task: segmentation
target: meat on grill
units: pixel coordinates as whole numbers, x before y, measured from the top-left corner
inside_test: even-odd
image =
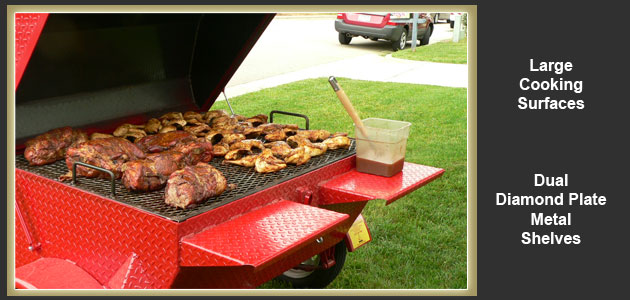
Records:
[[[66,164],[69,170],[68,174],[62,176],[61,179],[64,180],[71,178],[72,167],[74,162],[81,162],[112,171],[116,179],[120,178],[122,165],[127,161],[146,158],[144,152],[135,145],[126,139],[117,137],[110,138],[91,140],[69,147],[66,153]],[[81,166],[77,166],[77,176],[109,178],[109,175],[103,172]]]
[[[149,135],[140,139],[141,140],[136,141],[136,145],[144,152],[152,153],[165,151],[171,149],[179,143],[191,141],[195,140],[195,136],[190,133],[183,131],[170,131],[172,132],[160,133],[153,135]]]
[[[64,127],[51,130],[30,140],[25,143],[26,147],[24,154],[25,158],[29,161],[30,165],[42,165],[51,163],[65,158],[67,148],[71,146],[88,140],[88,135],[84,131],[68,127]]]
[[[201,203],[212,197],[216,197],[222,194],[228,186],[226,179],[220,171],[208,164],[204,163],[199,163],[194,166],[188,166],[171,174],[167,182],[165,193],[165,202],[169,205],[176,207],[185,208]]]
[[[148,154],[145,159],[129,161],[122,166],[122,184],[128,189],[134,191],[151,191],[161,189],[165,185],[168,178],[171,174],[185,166],[184,160],[185,154],[175,151],[166,151],[164,152]]]
[[[197,139],[197,140],[175,146],[171,151],[148,154],[146,159],[130,161],[124,164],[122,168],[123,173],[122,178],[122,182],[127,189],[134,191],[151,191],[160,189],[164,187],[169,177],[172,173],[189,165],[194,165],[200,162],[209,162],[212,158],[212,145],[203,139]]]

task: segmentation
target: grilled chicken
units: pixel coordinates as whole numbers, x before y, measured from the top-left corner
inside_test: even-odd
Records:
[[[187,126],[184,127],[184,131],[188,132],[198,137],[205,136],[211,131],[211,128],[206,124],[201,123],[197,124],[196,125],[187,121]]]
[[[144,127],[144,129],[147,134],[155,134],[159,132],[162,127],[161,121],[155,118],[153,118],[148,120]]]
[[[101,139],[109,138],[114,137],[113,135],[109,134],[99,133],[95,132],[90,135],[90,140]]]
[[[163,188],[170,174],[188,165],[194,165],[200,162],[209,162],[212,158],[212,145],[203,139],[199,139],[191,142],[179,144],[170,151],[148,154],[146,159],[130,161],[124,164],[122,168],[122,182],[127,189],[134,191],[150,191]]]
[[[225,116],[229,116],[227,112],[224,110],[212,110],[207,112],[203,115],[203,119],[204,123],[211,124],[212,120],[217,117]]]
[[[324,154],[328,149],[327,145],[323,143],[312,143],[308,138],[301,136],[297,136],[288,137],[287,142],[292,148],[304,147],[306,152],[312,157],[318,156]]]
[[[230,147],[228,144],[224,143],[220,143],[213,146],[213,156],[220,157],[221,157],[225,156],[228,152]]]
[[[129,140],[132,142],[134,142],[148,135],[147,134],[144,129],[144,125],[123,124],[116,129],[112,134],[117,137],[121,137]]]
[[[199,163],[194,166],[188,166],[171,174],[167,182],[165,193],[165,202],[169,205],[184,209],[193,205],[205,202],[208,198],[220,196],[228,187],[227,181],[223,174],[218,170],[210,165],[205,163]]]
[[[252,149],[256,149],[261,151],[265,148],[263,144],[260,140],[252,139],[245,139],[230,145],[230,150],[240,149],[244,149],[252,151],[255,151]]]
[[[24,153],[24,157],[28,160],[30,165],[42,165],[51,163],[65,158],[67,148],[77,144],[88,140],[87,132],[86,134],[83,130],[73,129],[70,127],[64,127],[51,130],[30,140],[25,143],[26,147]]]
[[[260,173],[266,173],[275,172],[280,170],[286,168],[287,164],[283,160],[276,158],[271,150],[267,148],[260,154],[256,157],[255,166],[255,170]]]
[[[251,167],[255,166],[256,160],[258,158],[259,154],[251,154],[244,156],[239,159],[231,160],[224,160],[225,163],[233,164],[242,166],[247,167]],[[245,150],[241,150],[242,153]]]
[[[257,127],[263,124],[267,123],[268,118],[267,115],[262,114],[258,114],[258,115],[251,117],[245,120],[246,121],[251,123],[253,127]]]
[[[337,135],[337,136],[330,138],[327,139],[322,142],[324,144],[328,147],[328,149],[334,150],[335,149],[339,149],[344,148],[342,149],[347,149],[350,147],[351,141],[347,136],[341,135]]]
[[[71,178],[72,167],[74,162],[81,162],[112,171],[116,179],[120,178],[122,165],[126,162],[131,160],[142,159],[146,157],[143,151],[131,142],[125,139],[117,137],[112,138],[91,140],[69,147],[66,154],[66,164],[69,170],[68,174],[63,175],[60,179],[65,180]],[[94,169],[77,166],[77,175],[87,177],[96,177],[109,178],[108,174]]]
[[[175,146],[179,143],[191,141],[195,140],[195,136],[187,132],[183,131],[171,131],[173,132],[162,133],[147,136],[137,141],[136,144],[142,151],[150,153],[165,151]]]
[[[288,164],[290,164],[301,165],[306,163],[310,160],[311,156],[306,150],[305,147],[296,147],[298,148],[291,149],[288,154],[284,157],[284,161]]]
[[[265,143],[264,146],[271,149],[273,154],[277,157],[282,158],[286,157],[291,151],[293,149],[284,141],[277,141],[275,142]]]
[[[247,149],[235,149],[227,152],[224,156],[224,161],[228,161],[241,159],[242,157],[246,155],[253,154],[253,152],[251,150]]]
[[[330,137],[330,132],[325,130],[300,130],[295,134],[298,136],[304,137],[308,138],[311,142],[315,142],[322,141]]]

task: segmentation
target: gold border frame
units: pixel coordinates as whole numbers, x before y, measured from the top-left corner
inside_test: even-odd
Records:
[[[361,11],[425,11],[429,12],[452,11],[468,12],[468,52],[467,149],[467,289],[360,289],[300,290],[259,289],[247,290],[15,290],[14,283],[15,262],[14,257],[14,229],[15,215],[14,201],[7,201],[7,296],[80,295],[126,295],[133,296],[204,295],[225,296],[223,295],[294,296],[300,295],[329,296],[336,295],[345,296],[477,296],[477,290],[477,97],[477,5],[419,5],[403,6],[367,5],[359,7]],[[7,199],[15,199],[15,189],[14,100],[15,87],[14,80],[14,32],[14,14],[18,12],[66,12],[73,13],[86,12],[110,13],[119,12],[171,12],[176,13],[223,12],[282,12],[320,12],[357,11],[358,6],[343,5],[335,6],[308,5],[302,6],[268,6],[264,5],[246,6],[202,5],[178,6],[164,5],[39,5],[7,5]]]

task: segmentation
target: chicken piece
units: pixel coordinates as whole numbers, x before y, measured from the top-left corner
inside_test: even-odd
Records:
[[[334,137],[342,136],[346,136],[349,135],[345,132],[338,132],[334,133],[331,137],[331,138]]]
[[[223,137],[223,135],[221,132],[217,131],[211,131],[206,134],[205,139],[215,145],[222,141]]]
[[[183,114],[184,121],[185,119],[188,125],[189,124],[205,124],[204,120],[204,116],[201,113],[192,111],[188,111]]]
[[[194,165],[200,162],[209,162],[212,158],[212,145],[203,139],[197,139],[197,140],[182,144],[178,144],[170,151],[149,154],[145,159],[139,160],[135,160],[125,163],[122,167],[122,181],[126,188],[133,191],[151,191],[163,188],[170,174],[188,165]]]
[[[221,142],[225,143],[229,145],[246,139],[245,135],[240,133],[224,133]]]
[[[269,142],[282,141],[286,140],[287,138],[287,136],[283,129],[279,129],[274,131],[273,131],[265,135],[265,140]]]
[[[283,169],[287,167],[286,163],[283,160],[276,158],[271,150],[267,148],[262,153],[257,156],[255,163],[255,170],[260,173],[266,173],[275,172]]]
[[[161,121],[155,118],[150,118],[145,125],[144,129],[147,134],[155,134],[159,132],[162,127]]]
[[[267,115],[262,114],[258,114],[258,115],[251,117],[245,120],[246,121],[251,123],[253,127],[257,127],[263,124],[267,123],[268,118]]]
[[[245,127],[243,130],[243,134],[245,135],[247,139],[253,139],[259,137],[262,133],[262,129],[261,129],[257,127]]]
[[[68,147],[87,141],[88,139],[87,133],[82,130],[77,129],[73,129],[70,127],[63,127],[61,128],[53,129],[30,140],[25,143],[26,147],[24,152],[24,156],[30,165],[45,165],[65,158]]]
[[[230,146],[228,144],[224,143],[219,143],[215,145],[213,145],[213,153],[212,151],[213,156],[218,157],[224,157],[229,151]]]
[[[256,149],[261,151],[265,149],[265,148],[262,142],[258,140],[252,139],[245,139],[230,145],[230,150],[241,149],[245,149],[251,151],[255,151],[252,149]]]
[[[144,125],[123,124],[116,129],[112,134],[117,137],[121,137],[130,140],[132,143],[148,135],[146,133],[144,130]]]
[[[315,142],[322,141],[330,137],[331,133],[325,130],[298,130],[296,134],[298,136],[300,136],[308,138],[311,142]]]
[[[136,160],[127,162],[121,167],[122,175],[122,182],[125,187],[132,191],[151,191],[163,188],[171,174],[185,166],[184,158],[185,154],[175,151],[166,151],[164,152],[148,154],[146,159]]]
[[[200,124],[190,126],[193,123],[188,123],[189,126],[184,127],[184,131],[188,132],[198,137],[207,135],[211,130],[211,129],[207,124],[199,123]]]
[[[305,147],[296,147],[298,148],[291,149],[288,154],[284,157],[284,161],[288,164],[293,164],[298,165],[298,166],[306,163],[310,160],[311,156],[306,150]]]
[[[232,117],[237,119],[238,122],[241,122],[246,120],[248,118],[246,117],[241,115],[235,114],[233,115],[232,116]]]
[[[203,118],[202,120],[207,124],[211,124],[212,120],[217,117],[224,116],[229,116],[229,114],[224,110],[210,110],[212,111],[208,111],[203,114]]]
[[[298,125],[294,124],[287,124],[271,123],[268,123],[260,125],[259,124],[258,128],[262,129],[264,135],[278,130],[281,129],[286,132],[289,131],[293,131],[297,132],[298,128],[299,129]]]
[[[165,133],[177,131],[177,127],[173,125],[169,125],[167,126],[163,126],[159,131],[159,133]]]
[[[329,138],[323,141],[322,143],[326,145],[330,150],[338,149],[342,148],[347,149],[350,147],[351,141],[347,136],[340,135],[335,137]]]
[[[312,157],[318,156],[324,154],[328,150],[328,146],[323,143],[312,143],[308,138],[301,136],[296,135],[288,138],[287,143],[293,148],[304,147],[306,152]]]
[[[284,158],[291,152],[292,148],[284,141],[277,141],[275,142],[265,143],[264,146],[271,149],[275,157]]]
[[[187,132],[183,131],[171,131],[173,132],[162,133],[147,136],[137,141],[136,144],[142,151],[147,152],[153,153],[158,152],[165,151],[177,145],[178,143],[183,142],[191,141],[195,140],[195,136]]]
[[[72,178],[72,169],[74,162],[81,162],[112,171],[116,179],[120,178],[122,173],[121,167],[125,162],[133,160],[142,159],[146,157],[144,152],[134,144],[127,140],[119,137],[111,137],[113,138],[91,140],[69,147],[66,154],[66,162],[69,172],[59,178],[62,180],[67,180]],[[97,170],[80,166],[76,167],[77,176],[109,178],[108,174]]]
[[[183,128],[187,123],[183,116],[184,115],[180,112],[173,112],[162,115],[159,119],[163,127],[170,126],[174,126],[177,128]]]
[[[208,198],[220,196],[228,187],[227,181],[223,174],[218,170],[210,165],[205,163],[199,163],[194,166],[188,166],[171,174],[168,179],[165,191],[165,203],[172,206],[184,209],[191,206],[205,202]]]
[[[113,135],[109,134],[99,133],[95,132],[90,135],[90,140],[102,139],[114,137]]]
[[[251,151],[247,149],[234,149],[236,150],[231,150],[227,152],[224,156],[224,160],[237,160],[242,158],[243,156],[253,154],[252,151]]]
[[[255,166],[256,160],[259,155],[260,154],[250,154],[239,159],[233,160],[224,160],[224,163],[234,164],[246,167],[253,167]]]
[[[210,124],[213,129],[221,129],[226,130],[235,128],[238,124],[238,120],[236,118],[228,116],[219,116],[214,118],[213,118]]]

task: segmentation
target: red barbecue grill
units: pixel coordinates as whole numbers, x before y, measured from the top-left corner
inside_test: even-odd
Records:
[[[216,157],[212,162],[237,188],[190,209],[176,209],[163,203],[164,191],[137,193],[127,191],[118,180],[79,178],[76,182],[62,183],[57,178],[68,171],[63,161],[43,166],[30,166],[22,154],[25,140],[54,128],[72,126],[91,132],[111,132],[122,123],[139,123],[167,111],[208,110],[271,20],[274,14],[16,14],[16,134],[15,287],[22,288],[120,289],[125,288],[253,288],[276,277],[312,281],[309,286],[322,287],[332,281],[343,265],[346,250],[353,251],[371,239],[360,213],[370,199],[385,199],[389,204],[442,175],[444,170],[406,162],[402,172],[389,178],[355,172],[355,147],[331,151],[300,166],[290,166],[276,173],[260,174],[247,167],[221,164]]]

